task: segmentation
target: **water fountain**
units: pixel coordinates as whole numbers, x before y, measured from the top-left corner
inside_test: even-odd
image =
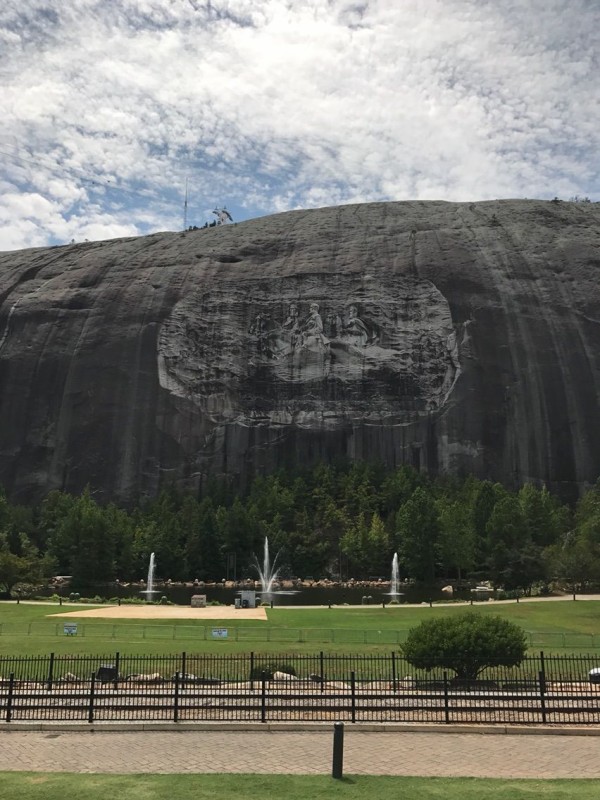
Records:
[[[399,577],[398,554],[394,552],[392,563],[392,567],[390,587],[390,592],[388,593],[391,598],[390,603],[395,604],[399,604],[399,598],[403,595],[399,590],[399,583],[400,585]]]
[[[151,600],[153,595],[159,591],[154,589],[155,556],[153,551],[150,556],[149,566],[146,587],[147,588],[143,590],[139,593],[146,595],[147,600]]]
[[[272,565],[270,561],[268,539],[269,538],[265,537],[264,544],[263,563],[261,567],[255,555],[255,565],[258,571],[259,579],[261,586],[261,593],[264,599],[269,600],[269,596],[273,593],[273,585],[277,579],[278,571],[275,567],[277,560],[277,555]]]
[[[277,554],[271,565],[269,550],[268,537],[265,537],[264,544],[263,562],[261,567],[257,557],[254,556],[255,567],[257,569],[261,586],[261,594],[263,603],[269,603],[274,595],[289,595],[296,594],[296,591],[281,590],[279,589],[275,590],[273,587],[277,580],[278,576],[278,569],[276,569],[277,559],[279,554]]]

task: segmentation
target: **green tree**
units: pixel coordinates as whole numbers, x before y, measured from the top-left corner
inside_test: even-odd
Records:
[[[48,494],[41,506],[40,519],[40,527],[44,532],[48,551],[55,560],[58,574],[64,575],[71,574],[74,545],[72,534],[65,529],[61,527],[77,501],[75,496],[55,490]]]
[[[347,556],[356,573],[355,577],[366,577],[369,570],[369,562],[370,558],[369,549],[369,526],[362,512],[354,520],[350,522],[340,542],[340,548],[343,554]]]
[[[238,577],[245,573],[248,577],[253,571],[254,554],[262,551],[263,544],[260,540],[261,526],[254,513],[250,512],[239,497],[236,497],[230,508],[219,507],[216,511],[215,519],[220,543],[224,556],[233,552],[236,556]]]
[[[522,589],[528,591],[533,583],[545,579],[546,573],[541,548],[533,543],[524,517],[519,499],[513,495],[508,495],[496,503],[486,526],[488,537],[488,564],[490,576],[494,583],[509,589]]]
[[[309,514],[306,510],[302,510],[297,515],[295,527],[287,538],[286,554],[292,574],[299,577],[314,576],[321,576],[327,573],[329,565],[329,547],[328,543],[319,532],[312,525]]]
[[[574,594],[587,585],[600,583],[600,481],[580,499],[577,505],[574,519],[575,527],[563,535],[556,544],[546,549],[545,556],[552,576],[568,585]]]
[[[437,542],[439,534],[439,519],[437,510],[432,497],[424,488],[419,487],[413,493],[409,499],[396,514],[397,547],[398,555],[407,574],[416,580],[430,582],[435,578],[435,571]]]
[[[416,488],[424,486],[425,482],[425,478],[422,473],[418,472],[413,468],[409,466],[403,466],[395,470],[384,479],[381,489],[381,507],[382,513],[385,517],[390,513],[395,514],[400,508],[412,495]]]
[[[475,483],[471,502],[472,524],[476,540],[476,560],[482,565],[488,556],[488,545],[489,541],[487,525],[497,502],[506,496],[507,492],[501,485],[487,481]]]
[[[407,639],[402,648],[405,657],[414,667],[429,670],[437,667],[453,670],[459,680],[473,681],[485,668],[499,666],[509,667],[519,665],[526,655],[527,643],[525,633],[517,625],[497,616],[482,615],[475,612],[467,612],[460,615],[428,620],[410,630]]]
[[[559,504],[555,498],[551,496],[546,487],[539,489],[530,484],[526,484],[519,490],[518,498],[523,520],[529,539],[534,546],[545,547],[554,544],[569,527],[569,512],[567,508]]]
[[[594,584],[600,582],[600,546],[584,535],[571,531],[558,543],[546,549],[544,553],[548,571],[551,576],[570,588],[574,596],[590,583]]]
[[[0,588],[9,595],[16,584],[22,582],[36,582],[39,576],[39,571],[36,571],[35,578],[32,574],[32,563],[29,559],[18,556],[12,553],[8,549],[0,552]]]
[[[50,554],[55,556],[59,565],[64,566],[73,579],[73,585],[86,585],[114,579],[114,560],[115,554],[113,533],[103,509],[96,503],[87,488],[80,497],[75,499],[68,509],[65,516],[59,520],[49,542]]]
[[[437,503],[440,531],[438,541],[438,552],[442,567],[448,575],[450,571],[456,571],[459,581],[462,577],[463,573],[473,569],[475,564],[476,550],[476,544],[470,509],[465,503],[458,500],[451,501],[448,497],[443,497]]]
[[[9,595],[15,586],[20,582],[36,583],[42,578],[42,563],[38,556],[37,549],[29,542],[23,533],[21,545],[22,555],[18,555],[10,551],[6,534],[0,534],[0,589]]]
[[[113,571],[112,578],[118,578],[122,580],[134,580],[137,576],[135,569],[133,548],[135,525],[131,516],[124,510],[119,508],[113,504],[109,504],[103,511],[106,525],[112,539],[112,567]]]
[[[185,557],[190,578],[197,578],[201,580],[220,580],[225,573],[225,564],[218,534],[215,509],[210,498],[206,498],[199,504],[198,514],[193,525],[190,524],[186,541]]]
[[[349,521],[345,511],[338,506],[331,497],[324,497],[317,507],[314,514],[313,521],[314,528],[323,541],[327,543],[330,553],[330,557],[334,559],[338,551],[341,539],[345,532],[349,526]]]
[[[341,494],[340,500],[345,511],[351,518],[357,517],[361,513],[366,516],[371,514],[378,507],[378,492],[374,484],[375,472],[371,465],[359,462],[352,464],[350,468],[345,474],[341,474],[339,479]]]
[[[379,514],[376,511],[372,516],[367,535],[368,559],[368,568],[371,575],[381,575],[389,572],[391,559],[390,548],[390,539],[385,526]]]

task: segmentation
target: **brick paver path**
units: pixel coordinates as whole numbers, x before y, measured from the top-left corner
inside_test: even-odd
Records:
[[[60,771],[94,773],[262,773],[331,774],[332,730],[320,732],[251,731],[123,732],[92,732],[20,731],[0,732],[0,770]],[[470,733],[443,734],[423,732],[363,732],[345,729],[344,772],[350,774],[527,778],[600,778],[600,736],[539,735],[501,735]]]

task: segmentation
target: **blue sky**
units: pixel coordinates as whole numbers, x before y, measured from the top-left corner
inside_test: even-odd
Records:
[[[188,224],[203,224],[216,206],[227,206],[236,221],[292,209],[381,200],[438,199],[466,201],[504,197],[600,197],[600,0],[119,0],[4,0],[0,13],[0,250],[140,234],[182,228],[184,186],[189,184]]]

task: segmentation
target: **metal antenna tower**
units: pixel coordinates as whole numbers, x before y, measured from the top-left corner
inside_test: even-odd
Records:
[[[188,200],[188,180],[186,177],[185,186],[184,212],[183,223],[183,230],[186,231],[188,226],[187,225]]]

